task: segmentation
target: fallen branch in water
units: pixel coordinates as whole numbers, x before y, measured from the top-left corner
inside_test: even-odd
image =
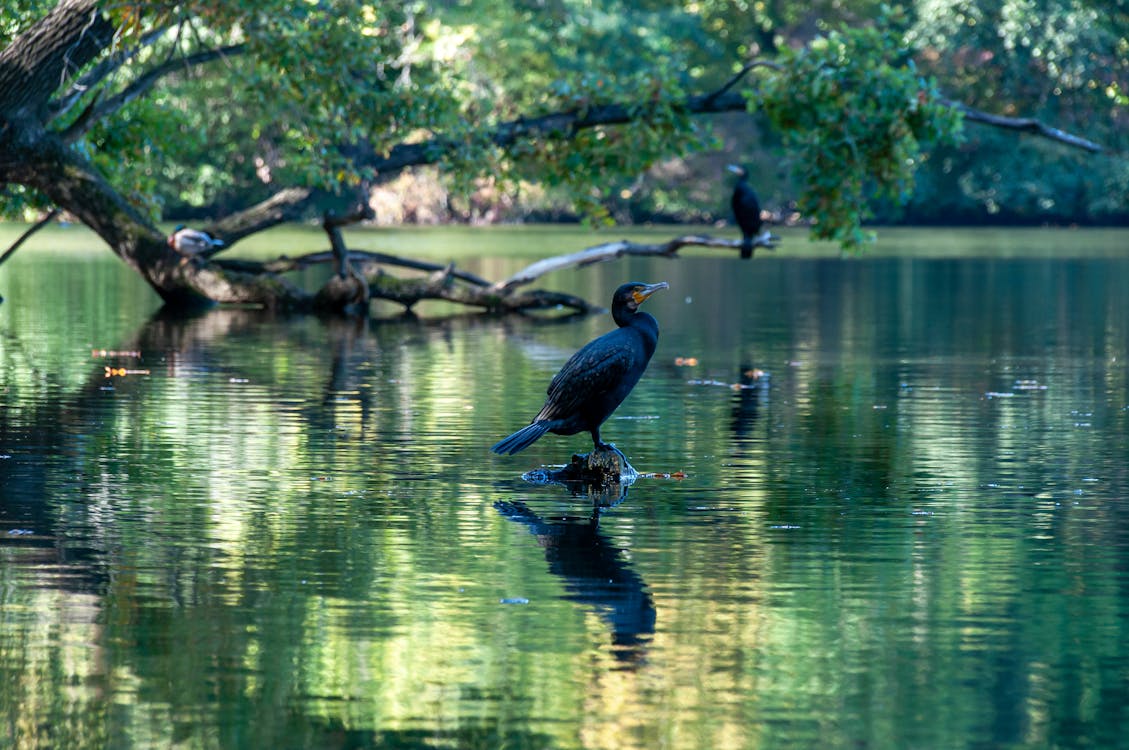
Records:
[[[377,299],[399,303],[409,310],[422,300],[443,301],[482,309],[493,313],[516,312],[561,308],[584,314],[599,311],[602,307],[570,294],[540,290],[517,293],[517,289],[551,272],[609,261],[628,255],[675,257],[680,249],[691,246],[741,250],[741,240],[687,234],[661,243],[639,243],[623,240],[593,246],[580,251],[546,258],[530,265],[506,279],[494,283],[457,267],[452,263],[445,265],[382,253],[347,248],[340,227],[365,219],[366,211],[360,210],[339,217],[327,215],[322,223],[333,249],[292,257],[284,256],[266,262],[217,258],[207,261],[221,269],[237,273],[278,275],[330,263],[336,264],[335,273],[312,298],[311,305],[319,311],[345,315],[367,314],[368,301]],[[754,240],[754,246],[775,248],[780,238],[766,231]],[[404,278],[388,274],[387,266],[423,271],[425,275]]]

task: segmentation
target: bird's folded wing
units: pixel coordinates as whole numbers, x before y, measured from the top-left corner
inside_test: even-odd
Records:
[[[585,347],[572,356],[552,380],[547,391],[548,396],[545,405],[537,419],[555,419],[573,415],[592,398],[615,387],[632,365],[634,357],[630,346],[605,346],[599,347]]]

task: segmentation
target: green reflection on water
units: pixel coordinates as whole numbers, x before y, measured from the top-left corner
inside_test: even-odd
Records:
[[[595,526],[586,500],[519,480],[520,472],[585,448],[584,439],[550,436],[516,458],[493,458],[486,448],[537,411],[548,380],[571,350],[609,327],[604,316],[571,322],[447,317],[341,324],[222,310],[189,320],[163,319],[150,292],[112,259],[31,250],[0,270],[0,487],[0,703],[10,747],[788,747],[1117,746],[1129,703],[1127,481],[1129,264],[1103,245],[1052,258],[1086,232],[1041,233],[1045,243],[1009,259],[953,258],[947,235],[929,252],[931,233],[902,235],[913,258],[758,257],[751,265],[719,256],[598,266],[548,281],[598,300],[626,277],[671,281],[671,293],[648,304],[664,328],[653,367],[605,430],[643,471],[686,471],[687,480],[642,479]],[[495,234],[416,233],[455,255]],[[517,249],[481,263],[496,277],[526,262]],[[576,234],[535,230],[541,242],[576,248]],[[105,366],[148,370],[148,374],[106,378]],[[999,233],[982,233],[970,246],[999,245]]]

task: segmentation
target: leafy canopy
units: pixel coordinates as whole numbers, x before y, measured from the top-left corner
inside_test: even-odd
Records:
[[[860,226],[870,215],[870,201],[874,195],[902,203],[913,189],[915,171],[926,150],[939,143],[955,141],[961,129],[960,115],[943,101],[935,81],[919,75],[912,60],[905,54],[902,37],[887,24],[831,31],[799,49],[786,48],[779,57],[779,69],[764,82],[751,104],[765,113],[788,147],[799,189],[798,208],[804,214],[819,218],[813,232],[818,238],[834,240],[847,249],[858,249],[868,238]]]
[[[1006,3],[916,0],[903,11],[884,11],[877,2],[818,1],[806,6],[733,0],[549,0],[411,0],[389,3],[354,0],[196,0],[189,2],[107,2],[103,6],[120,27],[115,53],[122,61],[49,124],[60,132],[80,121],[87,106],[144,82],[146,71],[165,69],[157,82],[86,127],[74,145],[127,197],[157,218],[170,206],[210,206],[217,211],[237,209],[294,185],[344,189],[378,177],[372,166],[399,144],[428,143],[448,183],[466,192],[482,177],[511,186],[540,182],[595,218],[607,217],[606,207],[623,185],[657,162],[718,145],[705,120],[686,113],[686,97],[716,91],[754,55],[772,61],[741,80],[750,105],[783,148],[761,156],[791,164],[799,209],[815,221],[815,235],[857,248],[874,197],[900,202],[912,193],[915,173],[933,147],[952,148],[960,139],[960,117],[943,101],[937,81],[919,71],[922,60],[960,60],[964,50],[998,43],[1023,59],[1006,72],[960,68],[968,77],[966,91],[990,98],[1029,75],[1033,60],[1045,64],[1045,78],[1061,88],[1086,79],[1084,90],[1124,99],[1117,74],[1092,77],[1096,60],[1078,47],[1093,40],[1109,47],[1123,39],[1116,19],[1087,25],[1096,18],[1083,0],[1010,0]],[[609,104],[626,105],[633,122],[543,134],[500,146],[492,136],[504,123],[559,112],[588,113]],[[52,1],[0,0],[0,44],[6,44],[55,5]],[[10,186],[0,192],[0,209],[16,213],[36,198]],[[176,65],[211,50],[224,52],[204,65]],[[1051,18],[1054,33],[1036,34],[1036,18]]]

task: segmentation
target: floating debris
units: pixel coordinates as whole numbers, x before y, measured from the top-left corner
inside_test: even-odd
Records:
[[[682,471],[677,471],[675,472],[650,472],[642,473],[638,476],[642,478],[667,479],[673,479],[680,480],[688,478],[688,474]]]
[[[1014,389],[1019,390],[1047,390],[1047,386],[1041,384],[1036,380],[1032,379],[1028,380],[1024,379],[1017,379],[1014,384]]]
[[[732,387],[732,385],[728,383],[716,380],[693,379],[686,382],[688,385],[707,386]]]
[[[736,391],[762,388],[766,383],[759,381],[748,383],[730,383],[713,379],[692,379],[687,381],[687,385],[698,386],[706,386],[721,387]]]
[[[91,349],[91,358],[128,358],[139,359],[141,356],[141,352],[136,350],[122,350],[100,349]]]
[[[693,367],[699,365],[699,360],[694,357],[680,357],[675,358],[674,362],[675,366],[683,367],[681,366]]]
[[[511,598],[502,598],[500,601],[501,604],[510,605],[525,605],[529,604],[530,600],[526,598],[518,597]]]
[[[985,398],[989,399],[1008,398],[1013,398],[1016,394],[1012,392],[1006,392],[990,391],[985,393]]]
[[[105,378],[118,377],[123,377],[135,375],[151,375],[150,370],[146,369],[139,369],[117,368],[106,366],[105,369]]]
[[[19,536],[34,535],[35,531],[28,529],[10,529],[7,533],[12,536]]]

